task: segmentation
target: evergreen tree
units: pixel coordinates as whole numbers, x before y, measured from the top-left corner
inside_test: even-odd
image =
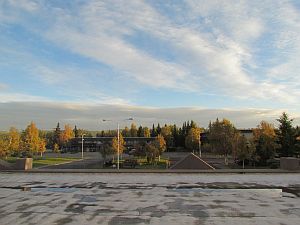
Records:
[[[179,145],[178,134],[178,130],[176,126],[176,124],[173,125],[172,133],[174,145],[176,147],[180,146]]]
[[[59,147],[61,143],[60,142],[61,131],[59,122],[58,121],[57,126],[55,129],[54,134],[54,139],[53,144],[57,144]]]
[[[74,136],[75,138],[79,137],[79,134],[76,124],[75,127],[73,131],[74,132]]]
[[[140,125],[137,131],[137,136],[139,137],[143,137],[143,127],[141,126]]]
[[[161,128],[159,123],[158,123],[156,131],[157,133],[157,135],[161,133]]]
[[[279,122],[278,139],[279,143],[281,146],[279,150],[280,156],[287,157],[292,156],[294,155],[296,140],[296,135],[295,130],[292,125],[293,118],[291,120],[287,114],[288,113],[283,112],[283,113],[279,119],[276,120]]]
[[[157,135],[156,129],[153,123],[151,131],[151,137],[156,137]]]

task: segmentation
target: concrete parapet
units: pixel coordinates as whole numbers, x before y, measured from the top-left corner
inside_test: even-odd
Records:
[[[289,157],[281,157],[280,160],[280,168],[284,170],[300,170],[300,160],[299,158]]]
[[[31,158],[20,158],[22,159],[17,159],[15,166],[15,169],[18,170],[28,170],[32,169],[33,159]]]

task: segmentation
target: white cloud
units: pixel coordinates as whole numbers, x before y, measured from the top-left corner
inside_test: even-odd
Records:
[[[243,109],[239,110],[225,109],[181,108],[153,108],[137,106],[123,105],[103,105],[76,103],[68,103],[46,102],[14,102],[0,103],[0,130],[8,130],[10,126],[15,126],[23,130],[30,121],[35,121],[39,128],[44,129],[52,129],[58,121],[63,124],[68,123],[72,125],[76,125],[81,128],[92,130],[110,129],[114,129],[118,120],[122,127],[131,124],[121,120],[130,117],[134,117],[134,123],[145,126],[151,127],[153,123],[168,124],[176,124],[180,127],[183,122],[191,119],[197,122],[200,126],[207,127],[210,120],[214,121],[217,117],[230,119],[238,128],[254,128],[261,120],[265,120],[274,123],[276,119],[280,116],[283,110],[257,109]],[[295,119],[294,125],[299,125],[300,121],[300,114],[291,114]],[[103,118],[115,121],[110,123],[101,123]]]
[[[293,96],[298,96],[297,92],[290,93],[290,88],[284,83],[278,83],[263,77],[258,78],[248,71],[259,66],[255,61],[256,48],[254,44],[266,31],[267,21],[263,14],[267,4],[259,3],[252,4],[247,1],[242,1],[236,4],[226,2],[212,1],[208,2],[188,1],[192,13],[191,17],[197,18],[203,16],[206,20],[206,27],[198,30],[193,28],[193,24],[187,23],[185,27],[176,24],[147,4],[141,1],[133,1],[120,3],[91,1],[82,8],[78,8],[78,19],[66,12],[60,12],[58,20],[53,29],[48,30],[47,37],[72,51],[101,62],[111,66],[127,76],[133,78],[141,83],[154,87],[170,88],[177,90],[200,92],[208,91],[221,94],[226,94],[236,98],[263,99],[274,99],[285,102],[288,95],[290,103],[295,103]],[[166,41],[177,54],[176,62],[169,62],[155,55],[151,55],[127,42],[125,36],[134,36],[136,32],[142,32],[155,37],[159,41]],[[279,90],[272,90],[271,87]]]
[[[174,6],[173,16],[160,12],[148,2],[140,1],[96,1],[92,0],[87,3],[76,5],[70,8],[52,7],[47,4],[42,7],[38,6],[36,1],[22,1],[16,8],[34,12],[39,11],[38,15],[47,22],[47,30],[39,30],[39,28],[29,28],[61,47],[78,54],[109,66],[123,76],[148,86],[156,88],[166,88],[175,90],[224,95],[238,99],[257,101],[279,102],[294,105],[298,104],[300,83],[296,78],[300,71],[298,60],[300,54],[300,18],[299,11],[288,1],[204,1],[188,0],[184,2],[186,11],[180,11],[180,6]],[[53,85],[58,83],[72,80],[72,74],[75,70],[44,66],[42,62],[35,70],[36,74],[41,75],[39,79],[46,83]],[[163,56],[154,54],[128,39],[142,34],[159,42],[165,43],[172,53],[174,60],[167,59]],[[110,102],[114,101],[128,103],[121,98],[115,97],[109,97],[95,88],[91,88],[89,99],[95,98]],[[62,86],[70,94],[77,94],[66,86]],[[89,76],[82,72],[73,74]],[[10,1],[11,5],[17,1]],[[90,86],[87,84],[85,90]]]

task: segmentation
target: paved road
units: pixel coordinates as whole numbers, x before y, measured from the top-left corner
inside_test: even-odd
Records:
[[[239,224],[271,224],[294,225],[299,223],[300,217],[300,174],[274,174],[270,175],[259,174],[243,175],[222,174],[218,175],[204,174],[66,174],[26,174],[0,173],[0,225],[13,224],[123,224]]]

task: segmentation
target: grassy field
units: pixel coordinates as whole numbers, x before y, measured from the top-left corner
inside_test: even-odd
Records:
[[[79,159],[77,158],[54,158],[46,157],[42,158],[41,157],[37,158],[34,158],[33,161],[33,168],[35,168],[43,166],[59,164],[70,162],[77,160]],[[17,158],[15,157],[7,157],[9,158],[5,159],[7,162],[11,163],[15,163]]]

